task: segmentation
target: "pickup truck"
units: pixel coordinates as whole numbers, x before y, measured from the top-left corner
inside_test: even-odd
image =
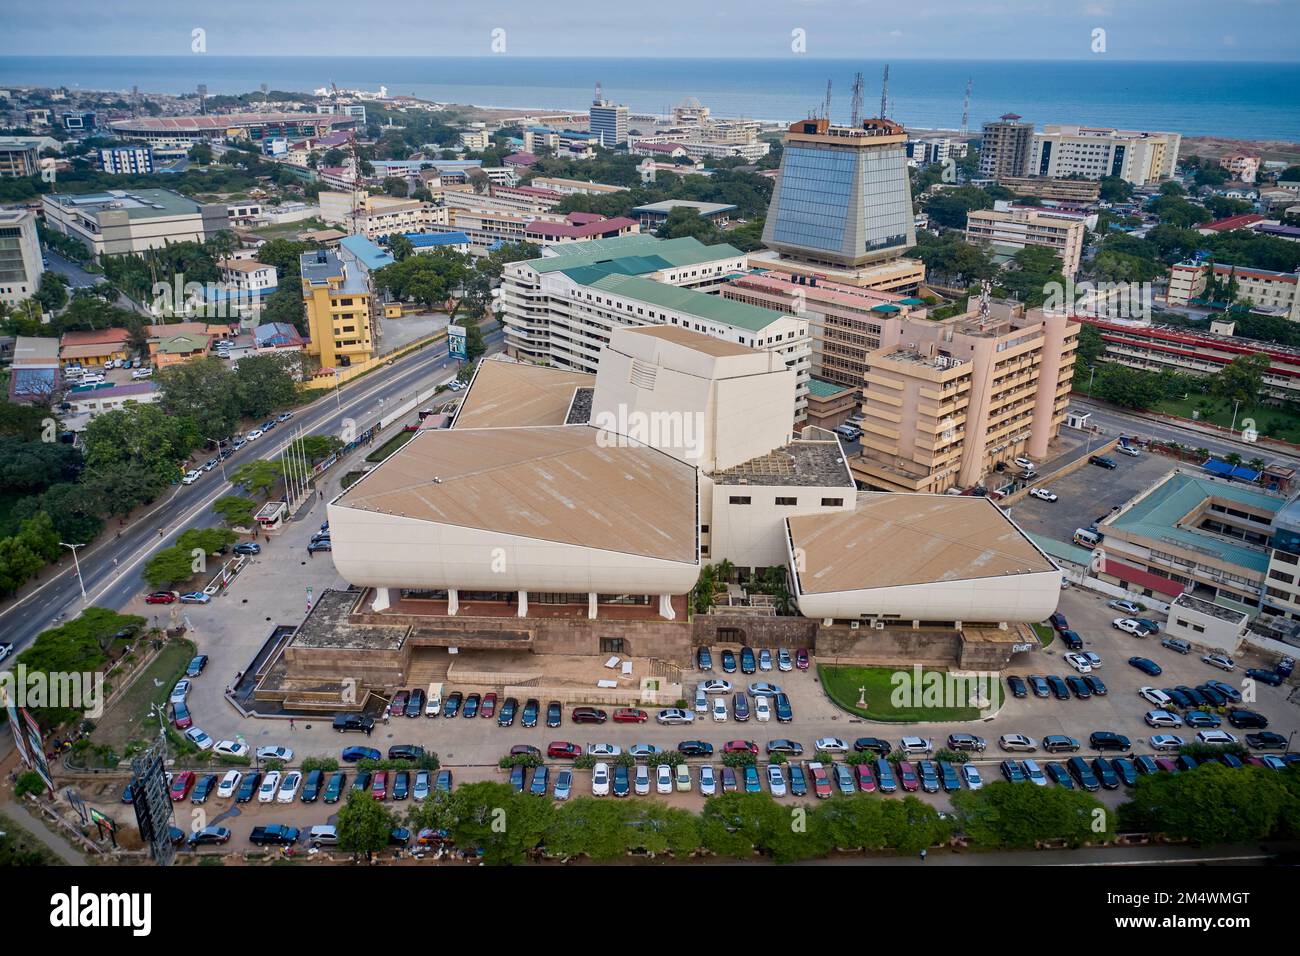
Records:
[[[250,834],[249,839],[252,844],[260,846],[268,845],[275,846],[291,846],[297,843],[299,839],[299,832],[298,828],[277,824],[271,825],[254,827]]]

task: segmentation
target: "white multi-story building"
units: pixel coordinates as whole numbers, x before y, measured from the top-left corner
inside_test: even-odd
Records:
[[[13,306],[29,298],[38,290],[44,268],[36,226],[36,213],[23,209],[0,209],[0,303]]]
[[[1117,176],[1138,187],[1172,177],[1175,171],[1181,142],[1181,134],[1170,132],[1152,132],[1072,125],[1046,124],[1042,132],[1033,133],[1026,175],[1056,178],[1079,177],[1098,180],[1108,176]]]
[[[149,174],[154,172],[153,150],[147,146],[116,146],[100,148],[99,154],[101,167],[105,173],[116,174]]]
[[[202,204],[168,190],[152,189],[114,190],[90,194],[46,194],[42,196],[42,211],[47,226],[82,242],[97,258],[106,255],[139,252],[182,241],[202,242],[207,238],[230,227],[226,204]]]

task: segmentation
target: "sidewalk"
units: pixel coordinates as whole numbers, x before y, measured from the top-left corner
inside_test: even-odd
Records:
[[[64,840],[52,833],[42,820],[36,818],[19,802],[0,803],[0,814],[7,816],[66,863],[77,866],[87,865],[87,860],[83,855]]]

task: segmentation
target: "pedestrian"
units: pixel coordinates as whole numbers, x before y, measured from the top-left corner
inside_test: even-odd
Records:
[[[920,851],[920,858],[923,863],[926,861],[928,853],[927,849],[923,848]]]
[[[160,528],[158,534],[159,532],[159,535],[160,539],[164,537],[164,530]]]
[[[114,567],[117,567],[119,563],[119,559],[116,557],[114,557],[112,562]]]
[[[323,500],[323,490],[319,490],[320,500]]]
[[[295,722],[292,716],[289,720],[289,728],[292,732],[295,728]]]
[[[390,714],[387,709],[384,712],[383,717],[385,725],[388,725],[390,721]]]
[[[308,551],[309,558],[314,558],[314,552],[309,546]]]

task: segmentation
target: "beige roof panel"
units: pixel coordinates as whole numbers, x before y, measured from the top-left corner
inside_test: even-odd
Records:
[[[338,499],[336,505],[554,542],[689,563],[697,558],[696,469],[653,449],[589,426],[543,427],[424,430]]]
[[[753,355],[755,350],[739,344],[723,340],[679,326],[669,325],[632,326],[623,331],[649,336],[683,345],[705,354],[717,357],[737,355]]]
[[[595,375],[549,367],[495,360],[486,360],[480,363],[471,385],[462,402],[455,424],[455,428],[486,428],[563,425],[576,389],[595,387]]]
[[[859,495],[856,511],[788,518],[794,548],[803,550],[803,570],[798,575],[801,592],[810,594],[935,583],[1056,570],[1054,566],[988,498],[914,494],[871,493]]]

